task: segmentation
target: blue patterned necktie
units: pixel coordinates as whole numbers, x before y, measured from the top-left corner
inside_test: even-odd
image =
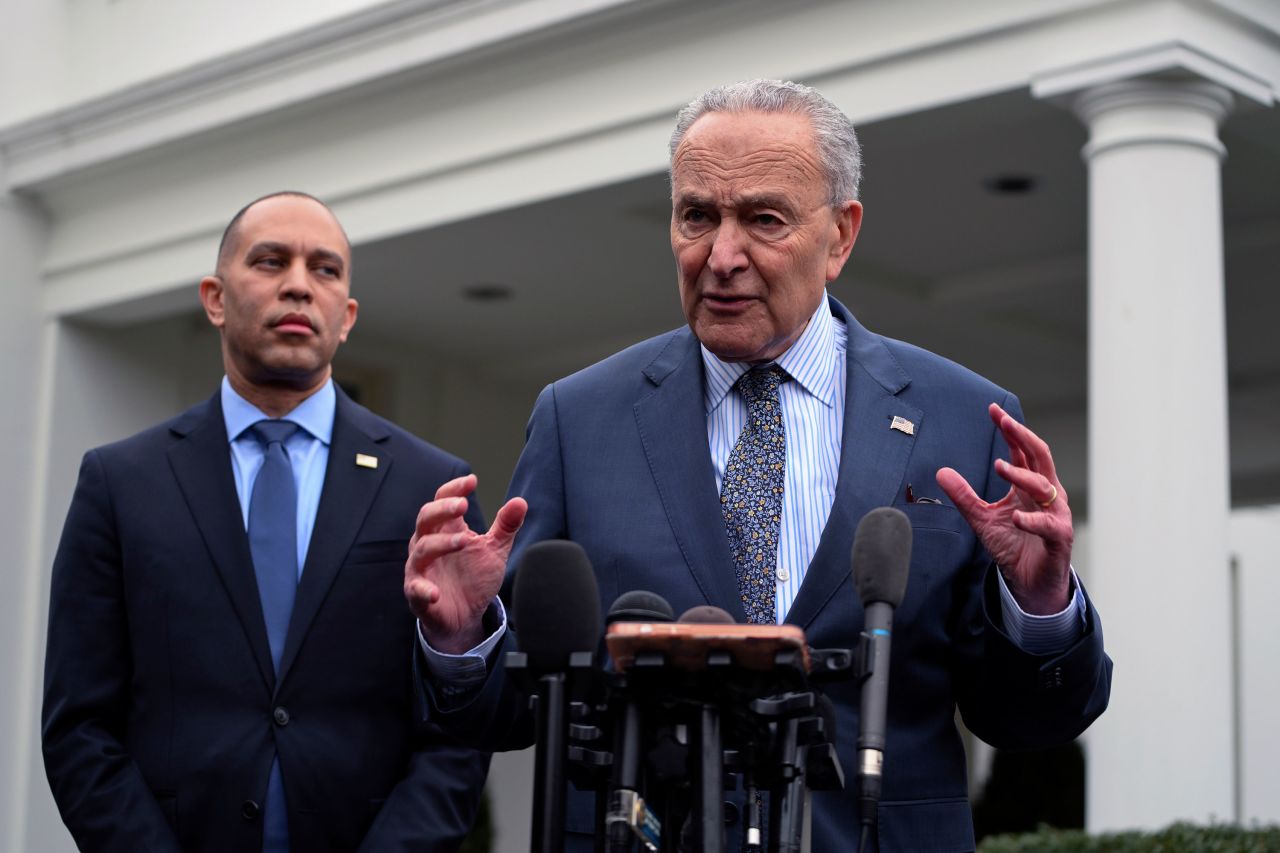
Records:
[[[776,571],[785,476],[785,433],[778,387],[790,378],[780,366],[774,365],[749,371],[734,384],[747,403],[748,414],[746,423],[729,455],[723,479],[721,503],[742,602],[750,623],[776,625]]]
[[[250,427],[265,449],[264,460],[255,480],[249,504],[248,537],[274,669],[278,673],[298,583],[297,530],[297,491],[285,442],[300,427],[289,421],[263,420]],[[263,810],[264,834],[263,853],[289,853],[287,808],[278,756],[273,758]]]

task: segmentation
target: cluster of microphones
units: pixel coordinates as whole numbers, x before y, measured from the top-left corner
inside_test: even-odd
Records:
[[[808,791],[843,789],[846,783],[835,745],[851,733],[836,731],[834,708],[819,688],[833,680],[856,679],[862,683],[857,744],[857,802],[864,846],[874,830],[883,770],[892,618],[905,592],[911,549],[911,524],[900,510],[881,508],[868,513],[857,527],[852,550],[853,580],[864,609],[864,627],[856,649],[812,649],[797,625],[740,624],[721,608],[698,605],[677,618],[668,602],[653,592],[637,590],[620,595],[606,614],[602,655],[600,599],[591,563],[579,545],[553,539],[530,546],[519,559],[513,592],[512,619],[521,650],[507,655],[506,672],[529,694],[537,729],[531,852],[538,853],[564,850],[566,783],[595,794],[595,849],[601,853],[725,851],[725,791],[742,786],[743,849],[752,853],[801,851]]]

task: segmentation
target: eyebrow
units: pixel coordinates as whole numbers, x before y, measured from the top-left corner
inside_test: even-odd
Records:
[[[289,255],[295,254],[291,245],[275,241],[262,241],[249,247],[246,253],[246,258],[261,253],[275,253]],[[308,255],[309,259],[327,261],[342,270],[346,269],[346,262],[342,255],[329,249],[318,248],[311,251]]]
[[[794,212],[794,205],[783,196],[768,193],[748,195],[739,199],[735,202],[736,207],[749,209],[770,208],[789,213]],[[719,207],[710,197],[694,193],[687,193],[674,199],[673,204],[674,208],[687,207]]]

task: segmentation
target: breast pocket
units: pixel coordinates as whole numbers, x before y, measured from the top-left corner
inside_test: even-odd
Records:
[[[953,576],[971,561],[975,542],[972,530],[956,508],[943,504],[914,503],[896,507],[906,514],[912,526],[912,550],[906,595],[898,610],[897,619],[908,621],[935,596],[945,597]]]
[[[408,550],[408,541],[403,539],[395,540],[378,540],[359,542],[352,546],[346,562],[349,565],[376,564],[381,563],[397,563],[403,565],[407,558]]]

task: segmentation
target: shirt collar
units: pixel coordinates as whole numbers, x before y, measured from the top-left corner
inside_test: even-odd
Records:
[[[830,310],[825,289],[823,297],[800,337],[780,356],[775,360],[799,386],[826,405],[833,406],[835,402],[835,388],[833,383],[841,378],[837,373],[838,359],[835,330],[835,320]],[[708,414],[715,410],[729,393],[737,379],[754,366],[745,362],[724,362],[704,346],[700,346],[706,379],[704,401]]]
[[[333,425],[336,411],[336,394],[331,378],[319,389],[287,414],[284,419],[297,424],[327,446],[331,443]],[[257,421],[270,418],[238,394],[232,387],[228,378],[224,376],[221,387],[221,401],[227,434],[232,442],[236,440]]]

